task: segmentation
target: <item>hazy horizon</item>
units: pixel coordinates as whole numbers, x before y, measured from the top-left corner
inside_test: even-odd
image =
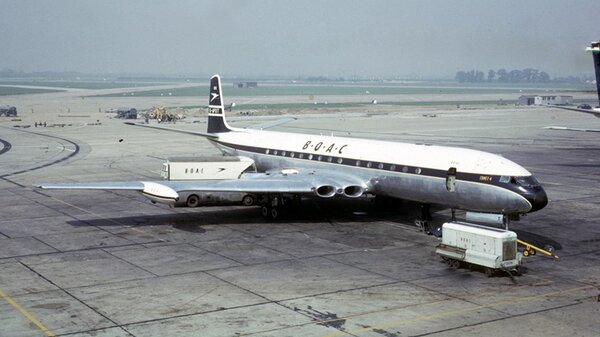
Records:
[[[593,17],[600,9],[600,2],[590,0],[566,2],[550,0],[487,2],[457,1],[326,1],[318,3],[295,1],[225,1],[217,2],[184,0],[173,3],[157,1],[82,1],[70,0],[46,1],[22,0],[0,2],[2,14],[0,44],[4,48],[0,68],[29,72],[49,71],[62,72],[169,75],[186,74],[201,76],[217,73],[231,77],[295,77],[318,76],[343,77],[397,77],[452,78],[458,70],[519,69],[534,68],[547,72],[553,77],[566,75],[593,76],[591,54],[583,52],[591,41],[600,39]]]

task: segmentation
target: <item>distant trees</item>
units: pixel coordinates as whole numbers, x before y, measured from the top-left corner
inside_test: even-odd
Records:
[[[487,82],[510,83],[544,83],[552,81],[550,77],[546,72],[531,68],[527,68],[520,70],[517,69],[508,71],[502,67],[496,71],[491,69],[488,71],[486,80],[483,71],[478,70],[462,71],[457,71],[455,78],[458,82],[483,82],[487,80]]]
[[[455,79],[460,82],[483,82],[484,77],[484,73],[482,71],[476,70],[473,70],[469,71],[461,71],[457,72]]]

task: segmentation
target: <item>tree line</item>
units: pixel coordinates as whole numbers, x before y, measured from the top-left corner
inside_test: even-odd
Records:
[[[510,83],[542,83],[551,82],[552,80],[546,72],[531,68],[509,70],[503,68],[496,71],[490,69],[487,73],[487,77],[484,72],[479,70],[461,71],[457,71],[455,78],[458,82],[487,82]]]

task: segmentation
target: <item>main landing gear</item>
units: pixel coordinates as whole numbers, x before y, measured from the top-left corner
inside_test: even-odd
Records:
[[[278,195],[272,195],[268,196],[260,196],[261,210],[261,214],[264,218],[272,220],[279,220],[287,214],[288,214],[292,207],[292,206],[300,204],[300,196],[294,195],[290,196]]]

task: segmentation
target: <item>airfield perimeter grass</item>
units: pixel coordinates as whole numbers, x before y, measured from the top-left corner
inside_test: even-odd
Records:
[[[39,89],[28,88],[12,87],[6,87],[0,86],[0,96],[15,95],[29,94],[46,93],[61,92],[62,90]]]
[[[223,84],[224,96],[246,97],[261,96],[307,96],[307,100],[315,97],[331,95],[354,95],[377,96],[401,94],[507,94],[514,94],[518,96],[524,94],[540,94],[557,90],[562,92],[569,91],[580,91],[581,88],[571,86],[567,87],[559,86],[555,88],[549,88],[540,86],[528,85],[508,87],[491,84],[474,85],[448,84],[438,84],[425,82],[420,84],[378,84],[374,85],[350,84],[295,84],[285,83],[260,85],[255,88],[240,88],[234,87],[230,84]],[[115,97],[134,96],[149,97],[172,96],[208,96],[208,88],[205,84],[192,87],[178,88],[159,90],[153,90],[129,93],[98,95],[102,97]]]
[[[242,111],[255,110],[265,110],[269,109],[273,110],[294,109],[308,109],[315,110],[337,108],[345,108],[362,107],[367,108],[374,105],[367,103],[360,103],[353,102],[349,103],[333,103],[325,104],[321,103],[317,104],[311,103],[287,103],[265,104],[239,104],[233,109],[234,114]],[[406,102],[390,101],[377,103],[380,105],[413,106],[444,106],[448,105],[454,107],[457,105],[464,106],[497,104],[498,105],[513,105],[517,104],[517,100],[504,100],[500,102],[497,100],[474,100],[472,101],[421,101],[417,102],[413,101]],[[205,108],[205,106],[197,105],[191,106],[169,107],[167,108],[177,108],[190,109]]]
[[[155,85],[160,85],[167,84],[164,82],[134,82],[104,81],[72,81],[50,80],[0,80],[0,84],[5,85],[43,86],[48,87],[64,88],[87,89],[109,89],[120,88],[141,87]]]

